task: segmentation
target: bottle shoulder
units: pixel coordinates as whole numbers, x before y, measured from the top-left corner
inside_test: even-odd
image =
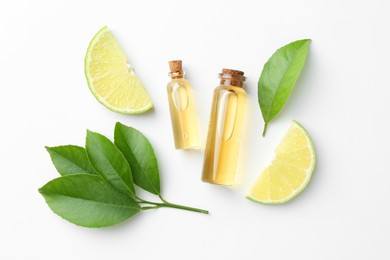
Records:
[[[187,89],[191,89],[192,87],[189,81],[183,78],[179,79],[173,79],[170,81],[169,81],[167,85],[168,89],[171,89],[179,87],[183,87]]]
[[[221,85],[217,87],[216,87],[214,91],[215,93],[225,90],[231,91],[238,94],[239,95],[246,96],[246,91],[241,87],[231,86]]]

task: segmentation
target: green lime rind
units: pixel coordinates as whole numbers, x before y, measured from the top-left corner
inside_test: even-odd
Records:
[[[313,158],[312,164],[308,170],[307,176],[304,182],[300,187],[300,188],[295,191],[288,197],[282,200],[276,201],[269,200],[265,201],[266,200],[260,200],[255,198],[250,195],[244,196],[248,199],[257,203],[259,203],[265,205],[276,205],[283,204],[292,200],[304,190],[310,181],[315,168],[316,162],[316,155],[313,143],[311,138],[306,129],[299,123],[295,120],[293,120],[292,124],[293,124],[297,127],[302,131],[309,142],[310,148],[311,153]]]
[[[84,71],[87,81],[88,86],[90,90],[94,96],[98,101],[100,103],[112,111],[117,113],[126,114],[140,114],[145,112],[153,108],[153,104],[151,102],[149,106],[145,106],[144,108],[140,109],[119,109],[111,105],[104,100],[95,90],[91,81],[91,77],[88,70],[89,61],[91,60],[90,54],[92,53],[91,51],[96,42],[99,38],[101,34],[111,30],[107,27],[109,26],[104,26],[96,33],[90,42],[88,47],[86,53],[84,60]],[[138,79],[139,80],[138,76],[135,75]]]

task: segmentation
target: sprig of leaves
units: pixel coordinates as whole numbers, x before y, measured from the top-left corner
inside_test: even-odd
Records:
[[[156,157],[151,144],[143,134],[134,128],[126,126],[118,122],[115,127],[114,144],[106,136],[87,130],[86,148],[71,145],[52,147],[46,147],[57,170],[62,176],[49,182],[39,189],[52,211],[74,224],[86,227],[104,227],[118,224],[135,215],[141,211],[163,207],[168,207],[208,214],[209,211],[170,203],[161,196],[159,171]],[[158,197],[162,202],[154,202],[145,200],[137,196],[134,184]]]
[[[298,78],[305,64],[309,49],[310,39],[305,39],[303,40],[299,40],[286,45],[277,50],[265,64],[258,82],[258,99],[265,125],[264,123],[263,137],[266,134],[268,123],[280,112],[291,93]]]

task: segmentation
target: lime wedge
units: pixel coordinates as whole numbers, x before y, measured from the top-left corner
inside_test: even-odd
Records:
[[[153,104],[142,83],[129,64],[125,54],[111,31],[106,27],[101,28],[90,42],[85,58],[85,73],[88,83],[89,88],[98,101],[108,108],[118,113],[131,114],[136,114],[144,112],[152,108]]]
[[[273,161],[262,173],[252,187],[246,198],[264,204],[280,204],[291,200],[303,190],[310,180],[315,166],[315,151],[310,137],[305,129],[298,123],[298,122],[293,121],[278,147],[277,147]]]

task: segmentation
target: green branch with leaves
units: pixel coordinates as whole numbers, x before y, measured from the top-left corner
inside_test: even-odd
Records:
[[[88,130],[85,148],[79,146],[69,145],[53,147],[46,147],[54,165],[61,176],[49,182],[39,189],[52,211],[72,223],[86,227],[102,227],[111,226],[122,222],[137,214],[142,210],[147,210],[165,207],[191,211],[208,214],[206,210],[170,203],[162,197],[160,190],[160,178],[157,160],[153,149],[147,138],[139,131],[118,122],[115,127],[114,142],[102,135]],[[143,189],[157,196],[161,202],[147,201],[137,196],[134,184]]]

